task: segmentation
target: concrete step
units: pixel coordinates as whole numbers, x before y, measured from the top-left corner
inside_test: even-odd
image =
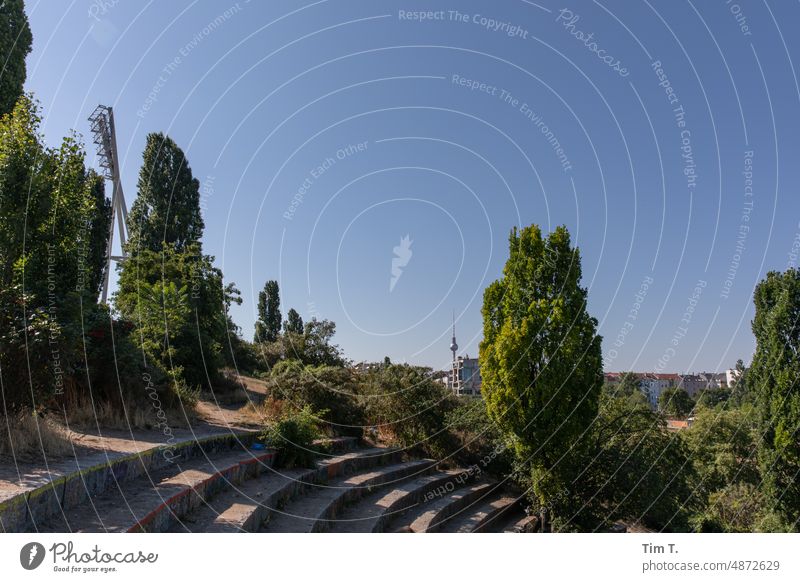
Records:
[[[316,468],[284,469],[269,469],[261,475],[216,496],[199,507],[170,528],[169,532],[254,532],[269,516],[271,512],[281,507],[291,499],[319,483],[324,483],[330,479],[370,469],[379,465],[400,462],[403,452],[399,449],[376,447],[356,450],[336,457],[332,457],[319,461]]]
[[[502,517],[507,512],[518,506],[521,501],[518,497],[506,495],[495,489],[471,505],[447,518],[440,524],[439,531],[447,533],[474,533],[487,531],[491,524]]]
[[[411,480],[392,488],[388,491],[382,490],[365,497],[357,503],[345,509],[330,527],[330,531],[336,533],[370,533],[387,531],[394,519],[417,507],[424,505],[462,485],[466,480],[460,477],[464,472],[449,471],[437,472]]]
[[[92,455],[80,456],[33,471],[12,488],[20,493],[4,496],[0,478],[0,532],[8,533],[15,532],[37,531],[46,524],[61,521],[64,532],[69,531],[62,515],[64,511],[70,511],[90,502],[93,498],[118,488],[121,484],[171,468],[176,464],[226,451],[241,450],[254,442],[258,436],[258,431],[233,430],[202,435],[190,433],[190,437],[167,445],[139,446],[140,450],[126,454],[106,451]],[[354,449],[360,443],[356,437],[338,437],[319,441],[332,454]]]
[[[107,450],[88,456],[81,455],[60,463],[48,464],[47,468],[31,469],[24,475],[19,475],[19,481],[13,489],[21,492],[4,497],[0,484],[0,532],[17,532],[36,531],[41,524],[67,510],[77,507],[120,483],[124,483],[190,459],[249,446],[258,436],[257,432],[229,431],[192,438],[165,445],[139,445],[139,450],[128,453],[120,453]]]
[[[428,473],[434,469],[436,461],[426,459],[399,463],[356,475],[332,480],[327,485],[317,485],[312,490],[287,504],[283,510],[272,511],[269,521],[262,525],[259,531],[277,533],[302,532],[321,532],[327,529],[346,505],[354,502],[379,488],[395,487],[402,482]]]
[[[528,516],[520,509],[511,511],[509,517],[497,528],[504,533],[533,533],[537,531],[538,527],[538,517],[534,515]]]
[[[184,515],[220,491],[258,475],[266,467],[271,466],[275,455],[274,451],[238,449],[180,461],[160,470],[147,473],[133,480],[114,484],[106,488],[105,492],[90,498],[87,502],[69,509],[37,526],[39,532],[164,532]]]
[[[436,532],[450,517],[462,511],[493,492],[498,487],[495,483],[484,482],[462,488],[422,506],[402,517],[407,531],[418,533]]]

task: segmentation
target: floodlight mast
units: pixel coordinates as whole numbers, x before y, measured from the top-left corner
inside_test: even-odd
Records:
[[[127,209],[121,181],[117,150],[113,110],[111,106],[98,105],[89,118],[91,130],[94,136],[93,140],[97,147],[97,155],[99,159],[99,165],[105,178],[112,181],[113,187],[111,203],[112,217],[109,227],[109,232],[106,256],[106,261],[101,298],[102,303],[107,303],[111,266],[112,261],[121,262],[127,258],[126,245],[128,237],[128,222]],[[121,256],[112,256],[115,227],[115,218],[118,224],[121,247]]]

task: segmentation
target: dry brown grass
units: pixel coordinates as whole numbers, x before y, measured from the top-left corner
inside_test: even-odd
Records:
[[[2,416],[2,435],[0,439],[0,455],[8,455],[18,458],[40,457],[45,456],[49,458],[66,455],[72,452],[71,440],[66,430],[60,425],[45,417],[30,412],[7,416]]]
[[[83,401],[72,406],[67,413],[67,419],[70,427],[80,429],[93,429],[98,428],[127,430],[132,429],[151,429],[159,425],[159,420],[157,416],[157,410],[149,400],[139,404],[127,405],[124,410],[107,402],[93,405],[90,401]],[[193,406],[185,411],[177,409],[164,410],[169,426],[173,428],[183,428],[187,427],[186,416],[188,416],[190,423],[195,420],[196,416]]]

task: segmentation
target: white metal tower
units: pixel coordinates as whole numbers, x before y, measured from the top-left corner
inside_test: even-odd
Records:
[[[117,151],[113,110],[110,106],[98,105],[89,118],[99,161],[103,176],[112,181],[113,189],[111,201],[112,217],[109,228],[109,233],[106,256],[106,262],[101,299],[103,303],[107,302],[111,265],[112,261],[122,261],[128,257],[125,248],[128,236],[127,219],[127,210],[121,180]],[[115,227],[115,218],[118,224],[121,252],[121,256],[112,256],[112,251]]]

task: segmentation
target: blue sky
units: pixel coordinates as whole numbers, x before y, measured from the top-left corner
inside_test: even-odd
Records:
[[[86,135],[88,115],[98,103],[114,106],[127,202],[133,201],[146,133],[167,131],[185,151],[203,190],[205,248],[244,295],[233,317],[251,337],[258,293],[267,278],[280,280],[283,308],[337,321],[337,340],[353,360],[391,359],[446,367],[453,311],[462,353],[476,354],[481,332],[481,291],[500,274],[507,255],[507,237],[512,226],[536,223],[548,230],[565,223],[582,252],[590,312],[600,321],[606,370],[721,370],[753,355],[751,291],[767,271],[786,269],[800,243],[800,198],[798,194],[799,89],[795,69],[800,45],[788,24],[800,21],[800,4],[780,2],[576,1],[565,4],[519,0],[442,2],[348,1],[135,2],[127,0],[27,1],[34,40],[26,85],[43,104],[45,136],[53,144],[72,128]]]

